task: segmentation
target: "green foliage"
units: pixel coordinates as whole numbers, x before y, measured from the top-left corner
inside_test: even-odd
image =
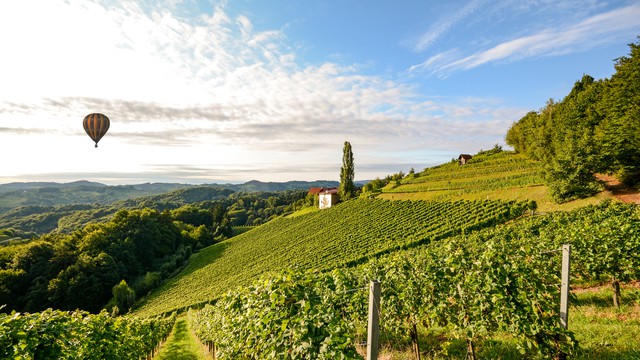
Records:
[[[205,209],[203,209],[192,204],[188,204],[181,207],[170,212],[170,217],[176,221],[180,221],[184,223],[192,225],[196,227],[203,225],[210,225],[213,221],[213,216],[212,212]]]
[[[630,45],[630,53],[616,60],[615,66],[616,72],[608,82],[603,92],[599,110],[604,114],[604,119],[601,125],[596,129],[599,140],[603,148],[603,155],[608,165],[608,170],[619,173],[621,180],[630,185],[636,185],[640,180],[640,168],[639,164],[640,158],[640,109],[638,105],[640,101],[640,42]]]
[[[133,285],[133,289],[138,296],[142,296],[146,294],[153,289],[154,289],[160,285],[163,279],[161,273],[156,271],[157,272],[147,272],[143,277],[138,277],[136,281]]]
[[[313,276],[291,271],[279,276],[261,280],[246,288],[227,293],[213,306],[207,306],[198,312],[189,312],[196,333],[203,342],[215,342],[220,357],[230,359],[240,358],[253,359],[347,359],[360,358],[355,349],[353,323],[346,315],[347,306],[339,301],[345,289],[332,275]]]
[[[131,281],[148,273],[163,269],[165,278],[172,273],[191,255],[190,238],[183,236],[167,213],[163,214],[151,209],[118,212],[110,222],[102,224],[92,224],[71,235],[48,235],[28,244],[19,246],[5,258],[1,268],[5,270],[5,276],[0,276],[0,296],[13,299],[6,302],[8,309],[38,311],[50,307],[66,310],[82,309],[94,312],[100,311],[112,296],[113,287],[122,279]],[[123,312],[131,305],[131,301],[115,302]],[[152,282],[144,282],[144,289]]]
[[[340,170],[340,178],[339,195],[341,200],[348,200],[355,196],[356,191],[354,183],[354,162],[352,148],[349,142],[345,141],[343,151],[342,166]]]
[[[0,313],[0,358],[6,359],[139,359],[150,355],[154,349],[169,333],[175,320],[175,315],[164,319],[140,319],[129,317],[113,318],[104,311],[95,315],[80,311],[66,312],[49,309],[40,313]]]
[[[544,240],[552,241],[558,246],[562,243],[572,244],[572,256],[576,259],[572,263],[574,273],[584,280],[593,281],[630,281],[640,279],[640,212],[637,206],[628,204],[607,201],[595,206],[590,206],[568,213],[558,213],[546,220],[554,225],[546,225],[547,229],[544,234]]]
[[[307,214],[292,218],[280,218],[253,230],[203,250],[191,261],[180,275],[171,279],[156,292],[150,294],[137,312],[146,315],[154,315],[209,301],[238,285],[248,285],[265,272],[278,271],[294,266],[304,269],[315,269],[326,270],[366,262],[370,257],[443,239],[461,233],[468,233],[504,222],[519,216],[526,210],[527,203],[495,201],[459,201],[451,202],[395,201],[356,199],[322,211]]]
[[[114,304],[118,309],[120,313],[126,313],[133,304],[136,298],[136,294],[134,290],[127,284],[125,280],[122,280],[118,285],[114,286],[112,291]]]
[[[223,240],[232,236],[233,234],[232,224],[230,220],[229,216],[222,205],[218,204],[212,209],[212,224],[213,238],[219,240]],[[275,205],[275,200],[271,202]]]

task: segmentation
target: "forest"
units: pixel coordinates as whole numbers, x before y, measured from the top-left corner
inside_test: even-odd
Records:
[[[50,232],[27,239],[5,241],[0,248],[0,304],[6,304],[2,311],[40,311],[50,307],[63,310],[81,309],[97,313],[103,308],[125,312],[135,301],[181,270],[184,264],[195,251],[233,236],[233,226],[257,225],[284,214],[292,212],[313,200],[307,198],[306,191],[294,190],[272,193],[234,193],[230,190],[210,189],[200,187],[174,191],[164,195],[125,201],[118,206],[102,207],[63,205],[67,212],[54,208],[41,214],[41,207],[15,209],[13,225],[19,230],[4,229],[3,234],[35,234],[34,231],[50,230]],[[35,220],[52,218],[56,220],[45,222],[55,224],[54,228],[44,228]]]
[[[596,177],[597,173],[612,174],[627,186],[637,186],[640,182],[640,71],[640,42],[629,45],[630,53],[615,60],[615,73],[608,79],[597,80],[586,74],[575,84],[569,94],[560,101],[550,99],[542,109],[530,112],[513,124],[506,136],[506,142],[517,151],[543,163],[547,181],[552,195],[557,202],[564,202],[590,196],[602,190],[602,186]]]

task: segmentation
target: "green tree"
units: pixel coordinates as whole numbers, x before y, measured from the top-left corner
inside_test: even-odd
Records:
[[[135,301],[136,295],[134,290],[127,284],[125,280],[121,280],[121,281],[118,285],[114,286],[112,291],[114,298],[114,302],[117,307],[121,313],[126,313]]]
[[[343,156],[342,160],[343,164],[340,171],[340,178],[339,195],[342,200],[347,200],[355,196],[354,173],[354,163],[352,149],[350,142],[345,141],[343,149]]]
[[[602,190],[601,186],[594,175],[601,167],[599,143],[594,139],[594,127],[600,123],[602,117],[596,108],[603,86],[603,82],[595,82],[591,76],[585,74],[580,81],[576,82],[571,92],[556,107],[556,115],[552,124],[551,140],[548,152],[549,156],[543,160],[551,194],[557,202],[562,202],[590,196]]]
[[[640,65],[640,42],[633,44],[629,44],[630,50],[629,56],[624,56],[616,60],[616,72],[607,83],[600,105],[600,110],[605,114],[605,118],[596,131],[603,148],[602,154],[604,163],[609,165],[608,171],[616,172],[620,180],[629,185],[636,185],[640,180]]]
[[[215,241],[220,241],[230,237],[233,235],[232,223],[231,223],[228,212],[221,204],[216,204],[212,210],[212,220],[213,218],[212,227],[213,237]]]

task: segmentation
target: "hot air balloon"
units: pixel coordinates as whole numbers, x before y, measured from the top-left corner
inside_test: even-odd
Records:
[[[86,116],[83,121],[83,125],[86,132],[95,142],[95,146],[97,149],[99,140],[105,135],[109,128],[110,124],[108,117],[102,114],[98,113],[93,113]]]

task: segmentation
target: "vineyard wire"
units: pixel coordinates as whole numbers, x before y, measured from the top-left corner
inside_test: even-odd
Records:
[[[545,251],[539,253],[540,255],[553,253],[557,252],[561,252],[562,250],[562,248],[558,249],[557,249]]]

